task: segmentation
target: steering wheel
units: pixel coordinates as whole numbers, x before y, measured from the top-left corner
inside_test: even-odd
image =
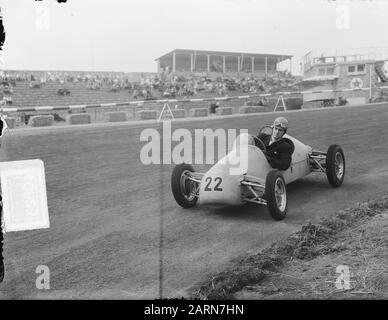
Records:
[[[264,143],[261,139],[256,136],[254,136],[256,146],[264,152],[266,152],[266,147]],[[257,142],[259,143],[256,143]]]

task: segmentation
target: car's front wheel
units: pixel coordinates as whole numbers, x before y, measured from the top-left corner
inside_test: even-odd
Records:
[[[196,205],[197,201],[196,188],[196,183],[189,179],[190,172],[194,172],[193,167],[189,164],[179,164],[175,166],[175,167],[172,173],[171,180],[171,186],[173,195],[176,201],[181,207],[186,208],[192,207]]]
[[[286,217],[287,207],[287,193],[286,184],[282,174],[278,170],[273,170],[268,173],[266,179],[265,188],[265,192],[267,204],[268,209],[271,216],[276,220],[281,220]]]
[[[330,184],[334,187],[340,187],[343,182],[345,174],[345,160],[344,153],[342,149],[339,145],[331,145],[328,149],[326,157],[326,172],[327,178]]]

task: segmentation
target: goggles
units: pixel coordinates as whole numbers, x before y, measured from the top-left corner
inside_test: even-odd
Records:
[[[282,132],[285,132],[285,129],[283,127],[279,126],[273,126],[274,131],[275,129]]]

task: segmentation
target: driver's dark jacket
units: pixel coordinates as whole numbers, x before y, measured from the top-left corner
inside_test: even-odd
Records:
[[[293,142],[287,138],[283,138],[269,145],[270,140],[272,135],[265,134],[263,133],[258,135],[258,138],[263,141],[266,147],[266,151],[265,154],[268,161],[271,167],[281,170],[287,170],[291,163],[293,150],[294,150]]]

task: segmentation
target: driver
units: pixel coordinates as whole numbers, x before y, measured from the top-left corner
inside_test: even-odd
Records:
[[[281,170],[287,170],[291,163],[292,155],[294,148],[293,142],[289,139],[283,137],[286,132],[288,128],[288,122],[286,118],[282,117],[277,117],[272,126],[272,134],[261,132],[259,133],[258,138],[263,142],[266,147],[266,151],[264,153],[271,167]]]

